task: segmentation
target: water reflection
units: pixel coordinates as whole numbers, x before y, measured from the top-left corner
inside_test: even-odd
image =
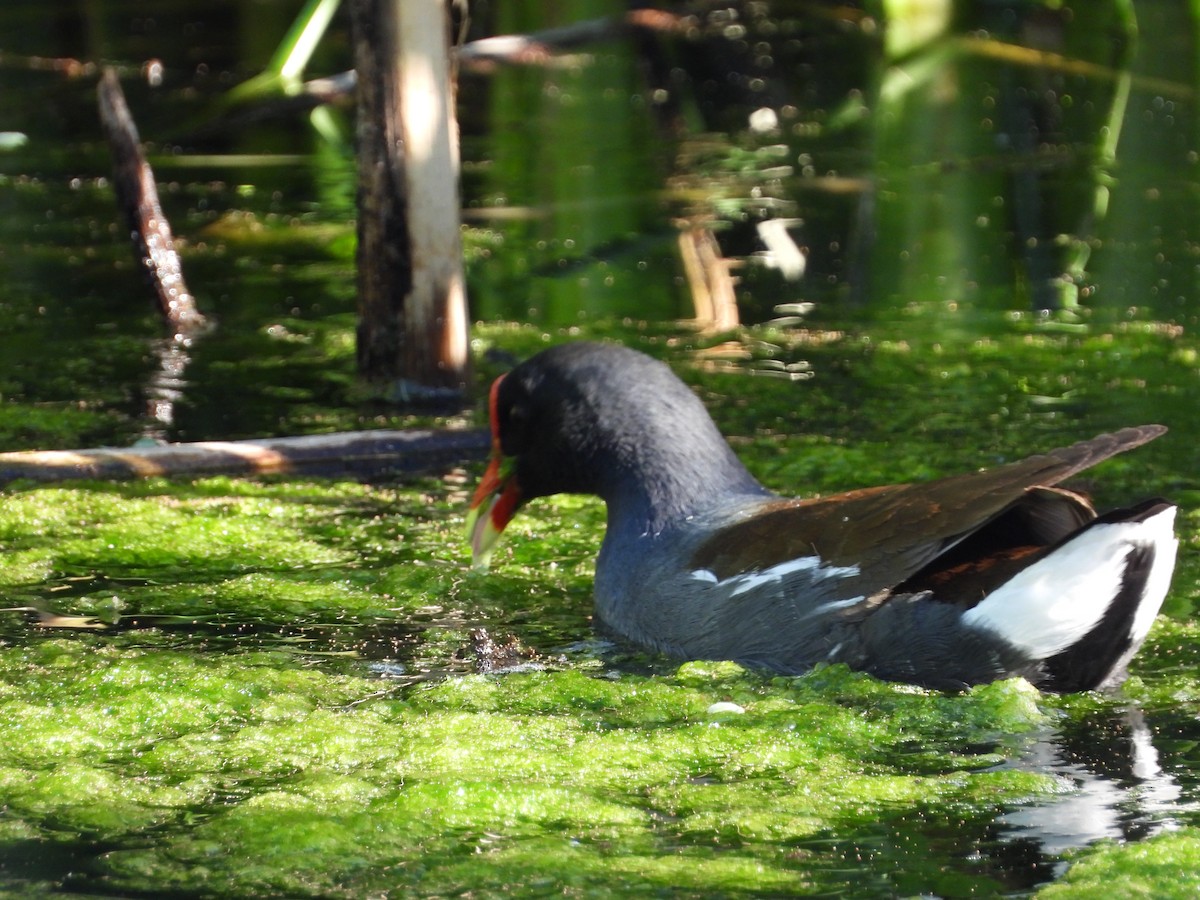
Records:
[[[1007,812],[997,819],[998,836],[1001,841],[1035,845],[1040,854],[1055,857],[1102,839],[1139,840],[1179,827],[1182,813],[1196,810],[1196,802],[1186,800],[1183,788],[1169,771],[1164,770],[1145,714],[1135,706],[1107,715],[1099,714],[1062,731],[1051,731],[1035,739],[1016,760],[1001,766],[1051,775],[1061,779],[1069,790],[1060,798]]]
[[[541,210],[537,226],[492,220],[509,247],[476,285],[478,308],[485,316],[520,308],[549,324],[567,324],[597,312],[598,286],[609,288],[602,308],[623,316],[632,289],[646,315],[677,315],[666,288],[687,262],[642,254],[637,270],[609,267],[591,277],[565,278],[554,267],[598,261],[592,251],[619,236],[630,243],[672,221],[682,228],[710,227],[735,268],[762,251],[761,233],[802,217],[799,251],[808,271],[803,285],[751,266],[737,272],[742,320],[758,321],[780,302],[853,300],[876,310],[919,299],[1038,309],[1145,301],[1170,289],[1176,293],[1161,309],[1195,292],[1169,260],[1187,252],[1196,212],[1167,182],[1194,184],[1197,155],[1189,98],[1194,74],[1182,39],[1193,28],[1185,9],[1131,4],[1104,2],[1080,17],[1065,7],[991,5],[957,8],[932,24],[907,22],[901,9],[891,10],[886,30],[866,13],[843,8],[808,13],[734,4],[693,16],[685,27],[648,31],[629,41],[596,43],[585,64],[504,70],[487,76],[487,91],[466,85],[468,153],[481,177],[466,194],[480,209],[519,206]],[[529,21],[511,10],[489,26],[502,32],[528,29]],[[491,119],[478,139],[471,136],[482,121],[477,101]],[[1128,250],[1145,277],[1130,279]],[[1164,254],[1151,238],[1171,232]]]
[[[1061,876],[1067,865],[1062,855],[1104,839],[1120,841],[1140,840],[1185,824],[1198,807],[1187,787],[1160,761],[1160,752],[1153,742],[1154,728],[1140,709],[1129,708],[1087,715],[1060,730],[1039,734],[1015,754],[1011,744],[954,749],[980,753],[1001,752],[1014,757],[996,768],[1034,772],[1061,780],[1063,793],[1059,797],[999,812],[948,804],[919,807],[845,834],[825,834],[799,844],[801,851],[813,854],[815,864],[830,880],[846,882],[838,897],[911,896],[1026,893]],[[930,746],[913,747],[919,771],[924,771]],[[1195,718],[1180,727],[1195,739],[1200,736]]]
[[[144,437],[157,441],[164,441],[168,438],[175,421],[175,404],[186,395],[187,382],[184,376],[190,359],[189,355],[190,341],[177,336],[158,340],[152,344],[151,352],[158,364],[150,375],[146,388],[148,420],[144,429]]]

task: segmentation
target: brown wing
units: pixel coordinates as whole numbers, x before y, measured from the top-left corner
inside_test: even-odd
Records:
[[[792,559],[816,555],[828,566],[858,566],[859,574],[852,579],[854,592],[869,595],[904,581],[941,554],[1023,499],[1031,490],[1055,484],[1115,454],[1140,446],[1165,432],[1163,426],[1149,425],[1125,429],[992,469],[931,482],[870,488],[811,500],[782,501],[750,519],[719,531],[697,549],[691,565],[708,570],[721,579],[749,571],[760,571]],[[1062,492],[1075,505],[1087,509],[1086,502]]]

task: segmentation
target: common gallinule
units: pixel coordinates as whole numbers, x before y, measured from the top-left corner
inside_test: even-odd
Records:
[[[1085,691],[1115,683],[1144,639],[1168,589],[1176,555],[1175,506],[1158,498],[1099,516],[1084,497],[1054,485],[1113,454],[1139,446],[1166,431],[1156,424],[1129,428],[996,468],[926,483],[874,487],[808,500],[782,499],[761,486],[736,458],[696,396],[662,363],[624,347],[573,342],[543,351],[495,381],[489,397],[494,454],[472,501],[468,524],[475,559],[484,561],[508,521],[528,499],[558,493],[598,494],[607,504],[607,530],[595,570],[595,612],[602,627],[628,640],[679,657],[728,659],[784,673],[803,672],[819,662],[839,662],[882,678],[950,689],[1020,674],[1046,691]]]

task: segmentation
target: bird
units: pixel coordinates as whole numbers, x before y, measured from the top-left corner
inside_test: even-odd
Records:
[[[1110,688],[1124,680],[1127,664],[1143,643],[1169,588],[1177,550],[1174,504],[1155,498],[1099,515],[1086,497],[1059,484],[1109,456],[1140,446],[1167,431],[1160,424],[1131,427],[992,468],[931,481],[871,487],[802,499],[783,498],[760,484],[739,460],[696,395],[664,363],[621,345],[580,340],[546,348],[495,380],[487,401],[493,450],[466,517],[474,563],[484,568],[507,523],[531,499],[560,493],[597,494],[606,504],[606,529],[594,571],[594,621],[602,633],[682,660],[721,659],[773,673],[802,674],[821,664],[841,664],[882,679],[948,691],[1019,676],[1045,692],[1066,693]]]

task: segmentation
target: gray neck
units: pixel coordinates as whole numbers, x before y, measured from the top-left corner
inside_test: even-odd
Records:
[[[621,532],[630,536],[655,535],[696,517],[703,517],[740,500],[762,499],[773,496],[752,477],[712,425],[710,435],[692,435],[689,440],[671,443],[641,444],[604,469],[600,494],[607,504],[609,533]]]

